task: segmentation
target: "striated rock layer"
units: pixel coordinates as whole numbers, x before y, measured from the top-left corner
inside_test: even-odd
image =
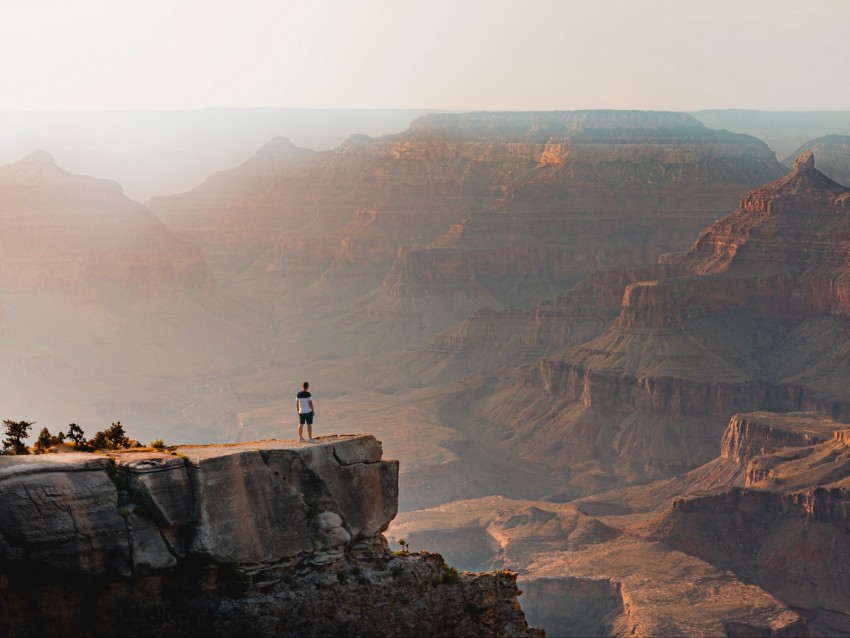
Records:
[[[526,624],[518,603],[515,573],[457,574],[437,554],[390,553],[382,533],[396,513],[398,463],[381,460],[381,444],[370,436],[329,437],[311,445],[272,441],[221,446],[181,446],[168,453],[126,451],[100,455],[74,453],[36,457],[2,457],[0,474],[0,634],[12,636],[75,635],[257,635],[280,636],[363,635],[383,636],[436,635],[543,635]]]

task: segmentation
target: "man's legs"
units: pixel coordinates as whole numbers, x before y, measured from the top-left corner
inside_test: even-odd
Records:
[[[304,441],[303,434],[303,420],[300,414],[299,415],[298,435],[298,439],[299,443]]]

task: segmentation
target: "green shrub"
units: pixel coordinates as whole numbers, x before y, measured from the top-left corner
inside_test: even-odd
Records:
[[[162,438],[157,438],[149,443],[149,447],[159,450],[161,450],[165,448],[166,447],[164,442]]]
[[[442,582],[444,584],[448,584],[457,583],[459,580],[459,574],[456,568],[452,567],[445,563],[442,566],[443,571]]]
[[[50,433],[47,427],[44,427],[39,434],[34,446],[34,450],[35,454],[42,454],[48,451],[51,444],[51,440],[54,438]]]
[[[129,448],[131,444],[129,439],[126,435],[120,421],[114,423],[108,428],[102,431],[96,433],[94,437],[89,441],[89,446],[96,450],[109,450],[123,448]]]

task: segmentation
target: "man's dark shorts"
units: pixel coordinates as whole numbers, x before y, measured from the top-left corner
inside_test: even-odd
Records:
[[[314,415],[312,411],[308,413],[299,413],[299,423],[303,425],[304,424],[313,425],[313,417]]]

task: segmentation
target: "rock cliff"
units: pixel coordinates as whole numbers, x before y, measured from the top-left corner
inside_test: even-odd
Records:
[[[850,606],[848,602],[850,564],[844,550],[850,533],[850,452],[845,425],[817,414],[758,414],[736,416],[724,436],[723,454],[760,449],[760,453],[735,457],[746,466],[746,486],[675,498],[667,512],[637,528],[637,534],[659,541],[725,569],[731,569],[749,582],[755,583],[798,611],[805,618],[814,635],[844,635],[850,628]]]
[[[128,450],[101,455],[70,453],[31,457],[1,457],[0,470],[0,633],[11,636],[74,635],[248,635],[293,636],[355,635],[385,636],[434,635],[543,635],[527,626],[518,604],[514,573],[502,572],[484,574],[456,573],[437,554],[390,553],[382,533],[396,513],[398,463],[382,460],[381,444],[370,436],[327,437],[312,445],[272,441],[221,446],[180,446],[167,453]]]

